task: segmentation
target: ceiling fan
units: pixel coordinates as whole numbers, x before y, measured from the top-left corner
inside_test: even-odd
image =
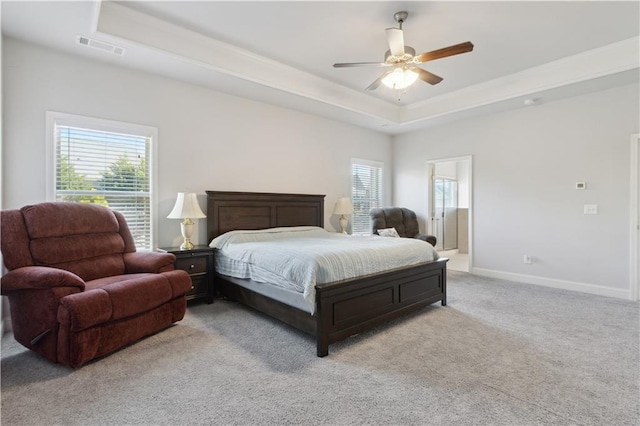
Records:
[[[394,19],[399,24],[399,28],[386,28],[389,49],[385,54],[384,62],[335,63],[334,68],[370,66],[375,67],[386,67],[390,68],[366,88],[366,90],[374,90],[382,84],[395,89],[403,89],[414,83],[418,78],[432,85],[438,84],[444,79],[415,65],[442,58],[472,51],[474,46],[469,41],[417,55],[412,47],[404,45],[404,39],[402,27],[403,23],[408,17],[408,12],[401,11],[394,14]]]

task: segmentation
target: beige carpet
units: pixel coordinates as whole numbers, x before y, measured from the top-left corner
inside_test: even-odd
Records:
[[[2,337],[1,425],[117,425],[132,424],[351,425],[639,425],[639,307],[637,303],[449,272],[449,306],[435,305],[390,324],[331,346],[328,358],[316,358],[314,339],[247,309],[225,301],[190,306],[187,317],[176,326],[75,371],[45,361],[14,342],[11,336]]]
[[[447,269],[453,271],[465,272],[469,272],[469,257],[468,253],[461,253],[457,250],[440,251],[439,254],[441,257],[445,257],[449,258],[447,265]]]

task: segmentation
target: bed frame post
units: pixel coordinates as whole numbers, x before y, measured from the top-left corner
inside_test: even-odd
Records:
[[[446,268],[445,271],[442,275],[442,295],[441,306],[446,306],[447,304],[447,279]],[[446,258],[442,258],[442,260],[439,260],[446,263],[450,259]]]
[[[322,294],[316,293],[316,308],[315,312],[316,324],[316,335],[317,357],[324,357],[328,355],[329,351],[328,349],[329,345],[328,326],[322,322],[325,320],[322,310],[321,295]]]

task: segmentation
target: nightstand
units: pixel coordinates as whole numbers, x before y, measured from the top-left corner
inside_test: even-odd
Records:
[[[171,253],[176,256],[176,260],[174,264],[175,268],[184,270],[189,273],[192,281],[192,290],[186,294],[187,300],[206,299],[208,304],[213,302],[215,289],[214,280],[214,250],[207,246],[200,245],[188,250],[182,250],[178,247],[167,247],[157,249],[160,251]]]

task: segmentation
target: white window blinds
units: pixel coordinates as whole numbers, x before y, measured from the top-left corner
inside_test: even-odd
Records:
[[[383,201],[382,197],[383,177],[383,163],[375,162],[364,160],[353,159],[351,172],[352,180],[352,201],[354,213],[352,220],[352,233],[355,235],[371,235],[371,224],[369,212],[372,208],[382,206]]]
[[[144,135],[121,133],[83,126],[73,126],[54,122],[53,136],[54,142],[54,201],[94,203],[102,205],[122,213],[125,217],[138,250],[151,250],[153,246],[151,191],[151,149],[152,137]]]

